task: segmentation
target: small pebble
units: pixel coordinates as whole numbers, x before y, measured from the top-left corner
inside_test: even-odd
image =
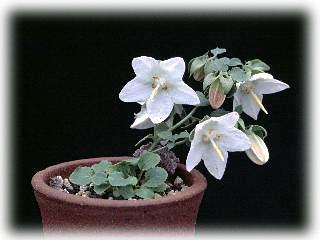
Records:
[[[174,181],[174,186],[177,187],[181,187],[181,186],[183,183],[183,179],[180,177],[178,175]]]
[[[89,187],[87,185],[83,185],[79,187],[81,188],[78,190],[85,192],[83,191],[87,191]]]
[[[69,194],[68,190],[66,189],[62,189],[61,191]]]
[[[182,192],[187,190],[188,188],[188,186],[184,185],[182,186],[180,191]]]
[[[66,189],[71,192],[74,190],[70,182],[66,177],[63,181],[63,184]]]
[[[161,194],[156,193],[155,192],[154,199],[158,199],[163,197],[160,195]]]
[[[176,195],[176,192],[172,190],[170,192],[169,191],[167,195],[169,196],[173,196]]]
[[[62,189],[63,185],[63,178],[61,176],[57,176],[52,178],[51,177],[49,184],[52,187],[56,189]]]
[[[173,184],[169,182],[165,184],[168,185],[166,186],[173,187]]]

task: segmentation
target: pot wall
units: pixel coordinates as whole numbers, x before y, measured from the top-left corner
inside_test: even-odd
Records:
[[[117,200],[95,199],[87,198],[64,193],[54,189],[48,186],[49,178],[60,174],[64,178],[68,176],[78,166],[89,166],[104,159],[114,162],[129,158],[127,157],[109,157],[107,158],[97,158],[78,160],[64,163],[50,167],[37,173],[32,180],[32,185],[34,189],[34,193],[40,209],[44,232],[87,231],[116,231],[126,229],[126,230],[149,231],[183,233],[193,233],[195,230],[195,226],[199,207],[207,184],[205,179],[202,174],[195,170],[190,173],[186,171],[184,165],[180,164],[177,169],[178,176],[182,177],[186,184],[190,186],[186,191],[177,193],[176,195],[158,199],[130,201],[126,200]]]

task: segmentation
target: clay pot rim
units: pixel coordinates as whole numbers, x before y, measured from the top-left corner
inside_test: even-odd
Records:
[[[93,207],[108,207],[115,208],[140,207],[160,205],[174,204],[180,201],[191,198],[199,194],[205,190],[207,186],[207,182],[205,177],[200,172],[195,169],[193,169],[190,173],[193,179],[192,185],[186,190],[175,195],[157,199],[150,199],[133,201],[131,200],[113,200],[89,198],[82,197],[71,194],[67,194],[51,187],[45,182],[49,177],[53,177],[52,173],[62,168],[65,168],[76,165],[81,166],[93,164],[102,160],[109,160],[115,162],[131,157],[120,156],[122,157],[106,157],[90,158],[71,161],[51,166],[43,170],[36,173],[33,177],[31,183],[35,191],[50,199],[60,202],[68,203],[73,205],[77,205]],[[182,164],[178,164],[178,168],[183,171],[186,171],[186,167]]]

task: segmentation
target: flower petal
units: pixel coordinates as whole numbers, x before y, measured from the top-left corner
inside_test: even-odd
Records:
[[[260,110],[260,108],[253,99],[251,95],[247,94],[241,94],[240,92],[240,100],[243,111],[244,112],[249,116],[256,120],[257,120],[258,114]],[[262,103],[263,96],[260,94],[255,93]]]
[[[289,85],[285,83],[275,79],[258,79],[254,81],[254,82],[256,90],[257,93],[264,94],[270,94],[278,92],[286,89],[289,88]]]
[[[240,105],[241,105],[239,97],[239,92],[238,91],[234,93],[233,98],[233,111],[235,111],[235,108]]]
[[[198,141],[197,141],[194,139],[191,144],[191,146],[187,157],[186,164],[186,168],[189,172],[197,165],[198,165],[201,160],[201,158],[206,149],[207,146]]]
[[[236,112],[231,112],[219,117],[212,117],[211,119],[217,122],[219,124],[216,126],[221,127],[230,127],[230,128],[234,127],[237,122],[239,118],[239,114]]]
[[[152,79],[151,78],[153,73],[159,66],[159,64],[157,60],[151,57],[142,56],[140,57],[134,58],[132,61],[132,66],[134,71],[136,75],[140,77],[144,80],[146,81],[150,80],[150,83]]]
[[[227,162],[228,154],[228,152],[221,148],[220,150],[221,150],[224,160],[225,161],[222,161],[212,147],[209,147],[209,145],[207,146],[207,150],[203,155],[203,157],[204,163],[207,169],[210,173],[212,175],[217,179],[219,180],[223,177],[225,170]]]
[[[255,74],[251,76],[250,81],[253,81],[259,79],[273,79],[273,76],[271,74],[265,73],[257,73],[259,74]]]
[[[140,78],[139,77],[135,77],[135,78],[127,83],[123,88],[119,94],[120,101],[121,100],[125,102],[143,102],[147,100],[150,96],[152,91],[152,88],[151,83],[147,83]]]
[[[170,97],[166,92],[167,91],[159,90],[158,92],[152,100],[150,99],[149,98],[146,104],[147,109],[147,113],[149,117],[154,124],[157,124],[165,120],[170,114],[173,108],[174,103],[172,101]]]
[[[154,125],[150,119],[148,115],[144,104],[141,108],[141,111],[135,115],[135,119],[134,123],[130,126],[130,128],[141,129],[147,129],[153,127]]]
[[[160,62],[160,66],[163,71],[167,73],[165,77],[170,81],[169,79],[177,81],[182,79],[185,71],[185,63],[182,57],[175,57],[167,60],[163,61]]]
[[[227,151],[233,152],[236,151],[243,151],[247,150],[251,147],[251,143],[249,139],[246,135],[246,134],[239,130],[235,128],[225,131],[221,132],[220,135],[220,139],[216,142],[218,142],[219,146]]]
[[[180,82],[174,86],[168,88],[168,93],[175,104],[179,104],[196,105],[200,103],[200,102],[199,98],[194,90],[182,81]]]

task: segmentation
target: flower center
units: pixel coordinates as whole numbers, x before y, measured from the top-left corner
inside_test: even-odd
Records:
[[[244,83],[242,83],[239,88],[242,93],[247,94],[251,94],[249,93],[255,90],[255,89],[254,85],[252,83],[248,82]]]
[[[152,101],[157,94],[160,88],[163,90],[167,90],[168,88],[168,87],[165,80],[161,78],[158,76],[153,76],[152,79],[153,79],[152,84],[152,88],[153,88],[150,98]]]
[[[207,133],[203,134],[202,138],[202,142],[206,144],[210,142],[214,150],[222,161],[224,161],[224,158],[221,151],[217,145],[216,142],[217,140],[218,142],[221,137],[221,135],[214,132],[215,131],[211,128],[209,128]]]
[[[266,114],[268,114],[267,110],[266,110],[261,101],[255,93],[254,91],[255,89],[254,85],[250,82],[245,82],[247,83],[242,83],[239,87],[240,91],[245,94],[250,94],[252,98],[258,107],[263,110]]]

